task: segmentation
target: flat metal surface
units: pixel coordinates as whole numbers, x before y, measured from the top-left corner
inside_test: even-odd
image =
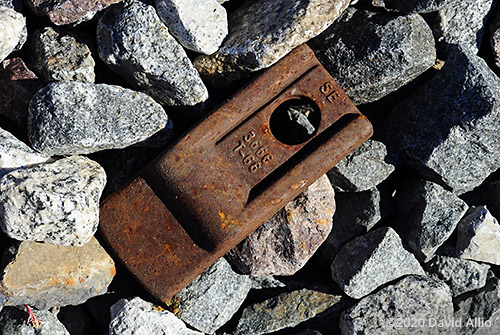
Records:
[[[139,173],[137,177],[102,202],[100,212],[100,231],[115,254],[143,286],[159,300],[166,301],[295,197],[371,136],[372,128],[369,122],[357,109],[318,61],[307,45],[302,45],[265,72],[197,124]],[[312,102],[318,110],[321,116],[317,129],[311,138],[302,143],[290,145],[277,140],[270,126],[271,116],[278,106],[292,99],[300,99]]]

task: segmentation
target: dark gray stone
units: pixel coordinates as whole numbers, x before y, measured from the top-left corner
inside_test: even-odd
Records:
[[[447,285],[440,281],[436,281],[423,276],[408,276],[395,284],[387,286],[379,291],[364,298],[355,305],[347,310],[341,315],[340,326],[343,335],[366,334],[398,334],[402,335],[415,334],[435,335],[436,334],[451,335],[455,333],[453,327],[438,327],[440,322],[453,323],[453,306],[450,291]],[[431,319],[436,321],[436,325],[429,324]]]
[[[450,3],[456,0],[382,0],[382,6],[389,10],[394,10],[399,12],[408,13],[427,13],[436,11],[442,8]]]
[[[26,308],[22,306],[15,306],[13,307],[5,307],[0,314],[0,333],[3,335],[70,335],[66,328],[59,321],[54,314],[48,311],[32,309],[33,312],[40,323],[40,327],[35,326],[32,324],[27,322],[28,318],[28,313]]]
[[[466,212],[468,208],[467,204],[453,193],[430,181],[420,180],[409,182],[399,189],[397,198],[398,216],[397,220],[398,230],[403,240],[419,259],[425,262],[429,261],[433,256],[437,249],[447,240],[455,229],[459,221]]]
[[[266,334],[286,328],[295,326],[302,322],[312,318],[318,314],[338,303],[343,297],[306,289],[284,293],[259,303],[251,305],[245,308],[234,333],[236,335],[242,335],[251,334],[255,335]]]
[[[383,227],[356,238],[344,245],[335,258],[331,266],[333,279],[343,290],[349,296],[358,299],[368,295],[382,285],[400,277],[411,274],[424,274],[423,270],[413,254],[404,249],[401,240],[397,234],[392,228],[387,227]]]
[[[391,126],[385,136],[399,146],[410,166],[428,179],[444,185],[459,194],[472,190],[483,182],[485,178],[500,167],[500,92],[500,80],[488,66],[485,61],[466,48],[455,46],[444,66],[432,79],[413,91],[411,95],[396,106],[391,117],[387,119]]]
[[[443,281],[450,287],[453,297],[457,296],[463,293],[479,289],[485,286],[488,272],[490,266],[472,261],[453,257],[436,255],[433,259],[424,266],[425,269],[431,276]]]
[[[341,161],[327,173],[329,178],[336,190],[342,191],[357,192],[369,190],[375,187],[387,178],[395,169],[394,162],[388,154],[386,146],[382,142],[369,139],[358,148]]]
[[[252,286],[252,280],[247,276],[238,274],[233,271],[229,263],[222,257],[213,265],[175,295],[173,299],[178,302],[178,311],[177,316],[191,326],[206,333],[212,333],[231,319],[243,302]]]
[[[28,123],[30,142],[35,149],[48,155],[60,155],[83,154],[114,148],[122,148],[143,141],[162,129],[172,127],[171,122],[162,107],[146,94],[112,85],[74,82],[53,82],[39,91],[33,98],[30,103]]]
[[[369,103],[377,100],[396,90],[414,79],[434,64],[436,59],[435,44],[431,29],[420,15],[414,14],[403,16],[380,12],[373,12],[349,8],[339,20],[319,36],[309,43],[318,58],[355,104]]]
[[[131,0],[108,9],[99,21],[97,31],[97,36],[99,56],[114,71],[120,75],[137,88],[144,91],[163,104],[170,105],[195,105],[204,101],[208,98],[208,92],[197,72],[183,49],[171,35],[158,16],[154,7],[137,0]]]

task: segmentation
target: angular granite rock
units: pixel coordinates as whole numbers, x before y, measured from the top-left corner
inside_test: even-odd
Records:
[[[146,335],[152,334],[159,335],[202,335],[202,333],[188,329],[185,324],[172,313],[139,298],[138,296],[132,299],[121,299],[111,307],[111,322],[109,325],[109,335],[123,335],[127,334]]]
[[[443,67],[432,79],[413,91],[411,95],[396,106],[392,113],[393,118],[387,118],[391,126],[385,136],[399,146],[409,165],[427,178],[447,187],[459,194],[472,190],[483,182],[485,178],[500,167],[500,153],[498,149],[500,145],[500,79],[488,66],[485,61],[466,48],[455,46]]]
[[[40,90],[30,102],[28,124],[30,142],[35,149],[47,155],[62,155],[85,154],[107,149],[123,148],[144,140],[165,127],[171,127],[171,123],[162,107],[150,97],[143,93],[137,92],[114,85],[84,83],[67,81],[52,83]]]
[[[470,260],[466,260],[454,257],[437,255],[423,267],[431,276],[443,281],[449,286],[453,297],[457,296],[463,293],[479,289],[485,286],[488,272],[491,266],[484,264],[480,264]]]
[[[227,14],[225,8],[215,0],[195,1],[197,0],[157,0],[155,1],[158,14],[167,27],[169,31],[185,48],[205,54],[210,55],[217,51],[228,32]]]
[[[40,154],[32,149],[23,142],[19,140],[9,132],[0,128],[0,178],[7,173],[14,170],[33,166],[51,161],[50,157]]]
[[[349,4],[350,0],[312,0],[308,1],[290,0],[275,2],[263,0],[249,2],[229,16],[229,34],[219,50],[211,56],[201,56],[195,61],[195,65],[203,77],[212,82],[216,82],[229,74],[234,76],[233,81],[242,76],[241,72],[251,72],[266,68],[275,63],[296,47],[322,32],[340,15]]]
[[[331,266],[332,274],[333,279],[343,290],[348,296],[358,299],[363,297],[369,294],[382,285],[406,275],[413,274],[424,274],[423,270],[413,254],[404,249],[401,240],[395,231],[389,227],[382,227],[354,239],[342,247]]]
[[[389,10],[393,10],[404,13],[427,13],[434,12],[442,8],[447,5],[456,0],[382,0],[382,6]]]
[[[85,157],[79,156],[71,156],[52,163],[19,170],[15,170],[3,176],[0,180],[0,227],[9,237],[19,240],[37,241],[60,245],[82,246],[90,240],[97,230],[99,222],[99,200],[106,181],[106,176],[103,168],[95,162]]]
[[[461,258],[500,265],[500,225],[496,218],[495,219],[484,205],[477,207],[472,207],[462,219],[458,225],[457,229],[458,233],[457,244],[456,248],[458,254]]]
[[[54,314],[48,311],[32,309],[33,312],[39,321],[40,323],[40,328],[36,327],[32,324],[27,322],[28,318],[28,314],[27,309],[23,306],[10,306],[4,308],[0,313],[0,334],[5,335],[70,335],[70,334],[61,322],[57,318]]]
[[[254,276],[281,275],[291,275],[302,268],[330,233],[332,226],[332,217],[335,210],[335,193],[326,176],[322,177],[251,234],[237,246],[228,253],[228,258],[241,272]]]
[[[212,333],[231,319],[243,302],[252,286],[252,280],[247,276],[238,274],[233,271],[229,263],[224,258],[220,258],[216,263],[206,270],[178,293],[174,296],[173,300],[177,306],[178,313],[176,315],[186,323],[195,328],[205,333]]]
[[[454,327],[438,327],[439,323],[453,323],[453,306],[449,288],[443,282],[434,280],[423,276],[408,276],[395,284],[387,286],[379,291],[364,298],[354,306],[346,310],[341,317],[340,326],[343,335],[366,334],[399,334],[403,335],[412,334],[440,334],[447,335],[454,334]],[[436,324],[430,323],[436,321]]]
[[[43,83],[26,65],[21,58],[5,59],[0,65],[0,113],[12,121],[23,129],[27,128],[27,119],[29,102],[38,90],[43,87]]]
[[[2,61],[16,48],[23,38],[25,39],[26,29],[26,20],[23,15],[8,7],[0,5],[0,61]]]
[[[32,68],[46,81],[71,81],[94,82],[95,78],[94,68],[95,64],[88,45],[82,42],[85,38],[84,33],[70,32],[64,32],[50,27],[46,27],[36,31],[30,35],[31,50],[32,52],[31,60]]]
[[[430,28],[420,15],[414,14],[403,16],[380,12],[373,12],[348,8],[337,22],[310,43],[317,57],[333,77],[346,92],[356,105],[375,101],[398,89],[411,81],[428,69],[435,63],[436,57],[435,42]]]
[[[112,4],[120,2],[122,0],[67,0],[63,1],[57,0],[26,0],[26,2],[37,15],[41,15],[48,16],[53,23],[57,25],[64,25],[73,23],[76,24],[92,19],[96,13]]]
[[[109,65],[111,69],[119,74],[137,88],[146,92],[162,104],[171,105],[187,105],[191,106],[205,101],[208,97],[208,93],[198,73],[182,48],[169,33],[167,27],[162,23],[153,6],[145,4],[138,0],[134,0],[109,8],[99,21],[97,31],[98,49],[100,58]]]
[[[468,208],[467,204],[453,193],[430,181],[419,180],[409,182],[398,190],[397,203],[399,217],[397,219],[398,230],[402,239],[421,261],[426,262],[430,260],[436,251],[450,236],[455,229],[460,220],[466,212]]]
[[[457,309],[455,312],[455,320],[461,320],[461,326],[457,331],[457,335],[483,335],[498,334],[500,331],[500,280],[494,277],[489,279],[485,287],[477,291],[468,293],[461,296],[454,300]]]
[[[81,304],[92,297],[106,293],[107,288],[116,272],[113,260],[93,237],[90,242],[81,247],[59,246],[45,243],[27,242],[22,242],[16,247],[9,250],[10,256],[4,257],[3,262],[7,264],[3,270],[3,277],[1,283],[0,293],[6,296],[8,300],[7,305],[18,305],[27,304],[39,309],[47,309],[54,306],[77,305]]]
[[[295,326],[302,322],[312,318],[318,314],[338,303],[343,297],[307,289],[300,290],[284,293],[259,303],[256,303],[245,308],[236,328],[235,335],[244,335],[248,334],[257,335],[271,333],[286,328]]]
[[[330,180],[335,189],[341,191],[357,192],[369,190],[375,187],[387,178],[395,169],[394,164],[388,154],[386,146],[382,142],[369,139],[358,148],[341,161],[327,173]]]

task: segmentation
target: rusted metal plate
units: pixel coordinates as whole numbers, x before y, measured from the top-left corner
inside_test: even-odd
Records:
[[[140,172],[137,177],[101,203],[100,218],[100,231],[116,255],[144,287],[160,300],[166,301],[203,271],[348,154],[372,135],[372,128],[369,122],[356,108],[318,61],[307,45],[302,45],[257,78],[196,125]],[[319,112],[320,118],[316,132],[306,142],[290,145],[277,140],[270,125],[271,116],[277,107],[292,99],[301,99],[312,103]]]

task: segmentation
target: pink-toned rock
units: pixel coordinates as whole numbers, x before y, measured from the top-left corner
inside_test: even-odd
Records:
[[[120,2],[122,0],[67,0],[63,1],[59,0],[26,0],[28,4],[37,15],[43,15],[48,16],[53,23],[57,25],[63,25],[83,22],[89,20],[99,11],[111,5],[112,4]]]
[[[280,275],[292,275],[304,265],[327,237],[332,228],[332,219],[335,209],[334,191],[327,177],[323,176],[304,192],[297,197],[250,235],[236,247],[227,254],[229,260],[243,273],[255,276]]]

